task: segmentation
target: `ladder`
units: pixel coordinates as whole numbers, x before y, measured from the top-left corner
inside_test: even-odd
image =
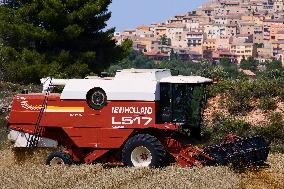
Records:
[[[38,143],[39,142],[41,137],[44,130],[44,127],[40,125],[42,119],[45,111],[47,109],[48,99],[48,98],[50,94],[51,89],[51,85],[52,79],[44,81],[46,82],[48,81],[50,82],[48,87],[46,91],[45,90],[45,95],[43,103],[42,103],[40,111],[38,116],[36,122],[33,134],[28,136],[27,141],[27,146],[25,147],[32,148],[37,147]]]

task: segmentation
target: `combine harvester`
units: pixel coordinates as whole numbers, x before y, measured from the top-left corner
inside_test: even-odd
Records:
[[[171,71],[166,69],[150,70],[129,69],[116,72],[115,78],[91,77],[84,79],[71,79],[67,80],[46,78],[41,80],[43,84],[43,93],[37,94],[19,94],[14,97],[11,112],[9,118],[9,126],[10,130],[9,139],[15,142],[15,147],[25,147],[29,148],[40,147],[52,147],[63,146],[65,150],[51,153],[46,160],[47,165],[81,163],[89,164],[94,162],[109,163],[121,163],[126,166],[141,167],[159,167],[167,165],[170,159],[182,166],[193,166],[202,167],[208,165],[220,165],[247,166],[264,163],[267,159],[270,147],[262,137],[255,137],[243,139],[231,134],[221,144],[208,146],[201,149],[188,142],[193,138],[200,138],[202,114],[206,101],[206,86],[211,85],[213,80],[197,76],[172,76]],[[52,93],[52,89],[56,86],[65,86],[61,94]],[[185,135],[180,131],[189,131],[190,135]]]

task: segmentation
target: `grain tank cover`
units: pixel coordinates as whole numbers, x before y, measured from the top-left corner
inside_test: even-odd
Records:
[[[54,79],[49,80],[49,82],[44,82],[44,85],[49,83],[52,85],[65,85],[61,95],[61,100],[85,100],[88,92],[89,91],[94,88],[100,88],[104,90],[107,96],[107,100],[112,101],[155,101],[160,100],[160,83],[191,83],[195,84],[202,83],[209,83],[213,81],[204,77],[196,76],[172,76],[170,70],[166,69],[125,69],[117,71],[116,76],[111,78],[91,77],[87,77],[84,79],[70,79],[66,80]],[[44,89],[48,87],[44,86]]]
[[[86,99],[86,95],[89,90],[97,87],[103,89],[106,93],[108,100],[117,101],[127,100],[128,101],[154,101],[159,100],[160,96],[159,89],[159,81],[164,78],[172,76],[170,70],[164,69],[125,69],[117,72],[115,78],[102,78],[80,79],[71,79],[67,81],[65,86],[61,95],[61,100],[67,100],[76,99],[81,100]]]
[[[208,83],[212,83],[212,80],[204,77],[198,76],[184,76],[178,75],[180,76],[174,76],[163,78],[160,80],[160,83],[175,83],[179,84],[177,83],[184,84],[191,84]]]

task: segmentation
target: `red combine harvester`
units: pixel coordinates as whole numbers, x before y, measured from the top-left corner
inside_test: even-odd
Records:
[[[206,101],[206,86],[211,84],[212,80],[197,76],[172,76],[170,70],[163,69],[155,70],[147,70],[129,69],[116,72],[115,78],[91,77],[84,79],[71,79],[67,80],[46,78],[41,80],[43,84],[43,93],[37,94],[19,94],[14,97],[11,112],[9,118],[9,124],[10,130],[9,139],[15,142],[15,147],[52,147],[63,146],[65,150],[52,153],[48,156],[46,163],[49,165],[58,164],[87,163],[99,162],[122,163],[126,166],[143,167],[160,167],[166,165],[171,160],[182,166],[226,165],[231,164],[235,166],[244,166],[265,163],[269,152],[269,146],[263,138],[257,137],[242,139],[231,134],[221,144],[209,146],[201,149],[190,144],[190,138],[200,138],[202,114]],[[61,94],[51,93],[54,86],[65,86]]]

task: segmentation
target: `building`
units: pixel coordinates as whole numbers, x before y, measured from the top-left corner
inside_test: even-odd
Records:
[[[284,40],[278,40],[280,41],[276,41],[272,42],[272,53],[273,57],[277,57],[278,55],[282,55],[282,53],[284,50]]]
[[[244,58],[246,59],[250,57],[256,57],[257,53],[257,49],[255,44],[253,42],[253,35],[237,35],[236,38],[232,38],[230,44],[230,51],[231,53],[236,55],[238,63]]]
[[[159,49],[160,41],[155,38],[143,38],[140,37],[136,38],[133,42],[133,49],[136,50],[143,52],[145,52],[158,51]]]
[[[138,26],[135,31],[136,35],[136,36],[141,37],[154,37],[154,33],[151,29],[150,26]]]
[[[274,12],[283,12],[284,10],[284,1],[282,0],[274,0],[274,2],[273,6]]]
[[[219,24],[213,23],[215,24],[210,24],[205,26],[204,31],[204,32],[207,36],[207,38],[214,39],[216,39],[220,37],[228,36],[226,32],[227,31],[225,25]]]
[[[162,53],[157,51],[154,51],[150,52],[145,52],[144,55],[149,58],[153,59],[157,64],[161,62],[160,61],[170,60],[169,59],[170,55],[168,54]]]
[[[215,51],[216,49],[216,39],[206,39],[205,41],[204,39],[203,46],[203,50]]]
[[[233,63],[237,63],[237,56],[229,51],[230,50],[221,49],[219,49],[213,52],[213,61],[215,62],[219,62],[220,60],[220,59],[224,58],[228,59]]]
[[[167,31],[167,27],[166,24],[156,24],[153,28],[154,33],[154,37],[158,39],[165,35],[166,35]]]
[[[270,19],[268,20],[264,20],[263,23],[263,41],[265,48],[271,48],[271,43],[275,41],[276,37],[276,33],[277,35],[278,31],[283,30],[284,26],[284,19]]]
[[[240,34],[247,34],[251,35],[249,34],[254,34],[255,24],[253,21],[241,21],[239,26]]]
[[[187,34],[186,41],[187,39],[187,44],[191,51],[197,52],[198,54],[202,54],[202,45],[204,41],[205,37],[204,39],[204,34],[201,32],[188,32]]]
[[[187,47],[186,34],[187,36],[186,25],[182,23],[177,23],[179,24],[168,24],[166,27],[166,35],[168,39],[169,37],[171,46],[176,47],[181,47],[185,48]]]

